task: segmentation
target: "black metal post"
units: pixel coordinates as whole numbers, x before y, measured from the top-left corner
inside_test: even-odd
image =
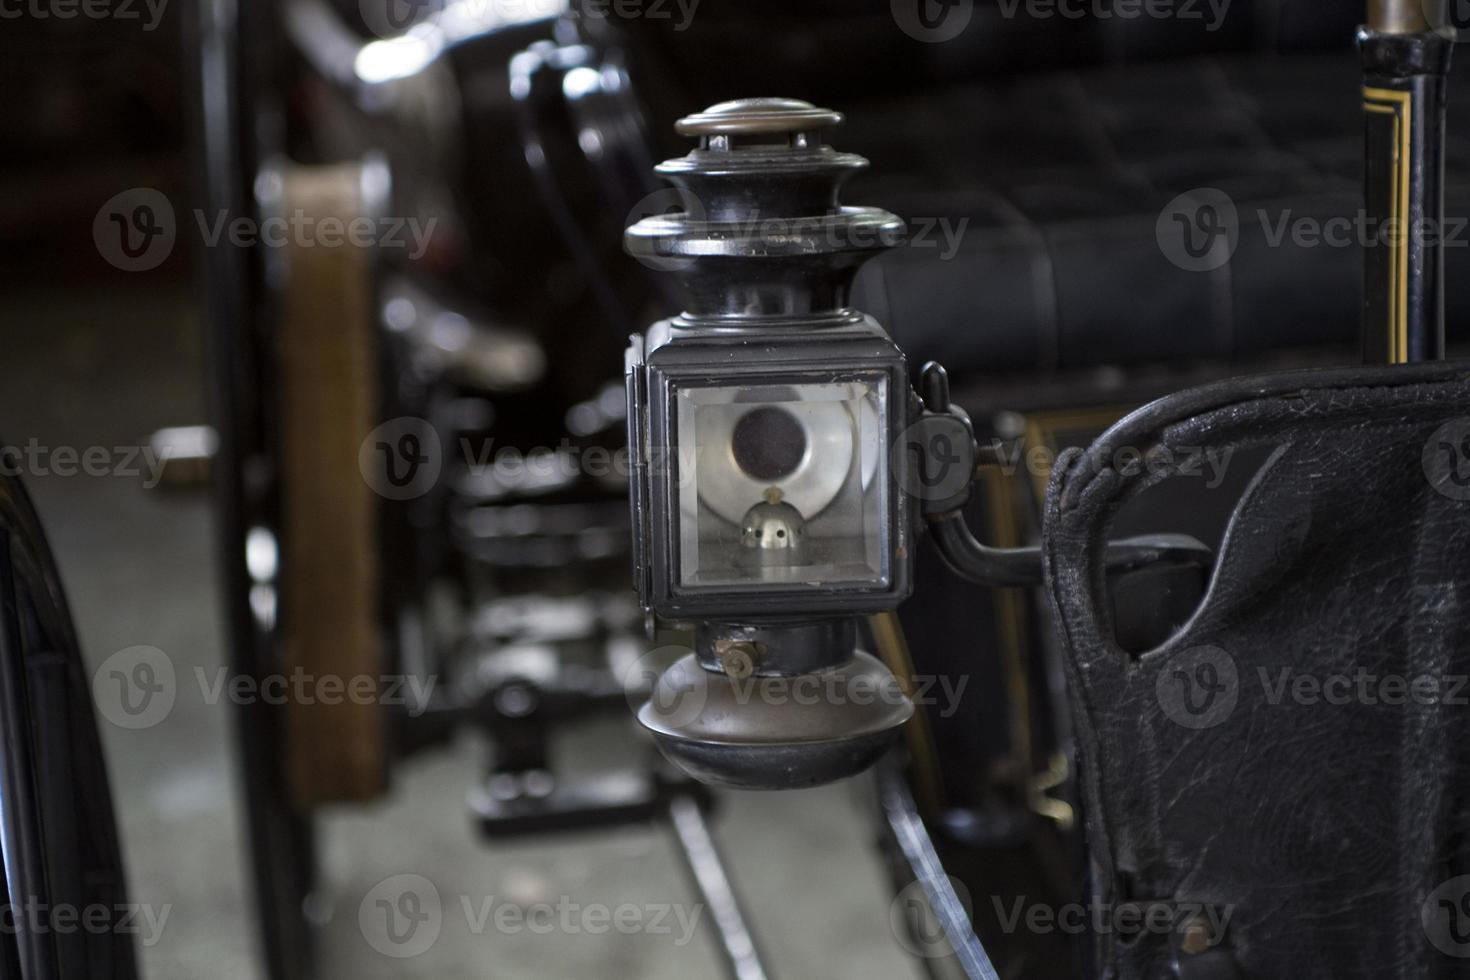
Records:
[[[1434,4],[1425,0],[1370,0],[1368,24],[1360,29],[1358,38],[1364,76],[1365,142],[1365,224],[1370,236],[1364,248],[1363,354],[1368,363],[1408,363],[1444,357],[1443,224],[1443,178],[1446,82],[1454,40],[1431,23]]]
[[[250,494],[252,457],[257,462],[268,421],[262,405],[262,365],[256,321],[263,291],[255,258],[245,249],[200,247],[197,256],[202,281],[212,422],[220,440],[212,471],[225,619],[232,675],[260,677],[270,649],[251,608],[245,544],[249,528],[262,520],[263,494]],[[257,106],[266,97],[257,82],[261,66],[273,63],[267,41],[276,5],[242,0],[205,0],[185,5],[195,100],[191,110],[196,149],[194,197],[203,214],[255,215],[251,189],[259,164],[257,141],[263,135]],[[279,730],[271,705],[261,701],[241,707],[236,715],[236,742],[245,775],[243,789],[264,975],[271,980],[302,980],[309,975],[311,937],[302,907],[316,876],[311,819],[293,809],[283,784]]]

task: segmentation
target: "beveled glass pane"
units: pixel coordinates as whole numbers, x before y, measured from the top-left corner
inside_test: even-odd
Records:
[[[887,381],[882,375],[847,381],[737,387],[683,387],[676,393],[680,569],[680,584],[686,587],[861,584],[882,582],[886,572],[886,509],[889,497],[884,441]]]

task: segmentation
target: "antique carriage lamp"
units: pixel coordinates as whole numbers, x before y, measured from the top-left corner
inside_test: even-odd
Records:
[[[868,162],[822,144],[820,132],[843,121],[840,114],[791,99],[752,99],[720,104],[677,123],[679,133],[700,139],[698,149],[657,169],[677,186],[683,212],[645,218],[626,231],[625,249],[645,263],[678,274],[687,294],[687,310],[635,337],[626,359],[636,563],[642,605],[661,620],[694,624],[697,650],[665,672],[639,716],[671,759],[705,781],[745,787],[779,788],[817,784],[865,769],[881,754],[914,710],[889,670],[857,646],[857,616],[894,608],[910,591],[915,505],[905,492],[907,456],[889,452],[915,412],[904,356],[875,320],[846,306],[849,286],[860,263],[903,240],[904,223],[884,210],[839,205],[839,186]]]
[[[754,99],[724,103],[679,121],[678,132],[700,139],[698,149],[657,169],[676,186],[683,211],[646,218],[626,231],[626,250],[648,265],[678,274],[687,294],[687,310],[633,338],[626,365],[636,575],[643,606],[660,620],[694,625],[696,649],[662,674],[638,716],[671,760],[706,782],[749,788],[812,786],[861,771],[880,756],[915,710],[888,669],[858,647],[857,617],[893,609],[910,593],[914,536],[922,518],[938,551],[956,575],[990,586],[1039,585],[1043,568],[1038,548],[987,548],[972,536],[962,517],[979,456],[969,418],[950,403],[947,378],[938,364],[924,367],[922,402],[909,387],[906,358],[876,321],[848,306],[849,286],[861,262],[902,241],[903,223],[885,210],[839,205],[839,186],[867,162],[822,144],[820,132],[843,121],[839,114],[793,99]],[[1190,538],[1164,535],[1108,542],[1105,558],[1110,575],[1146,570],[1200,584],[1210,551]]]

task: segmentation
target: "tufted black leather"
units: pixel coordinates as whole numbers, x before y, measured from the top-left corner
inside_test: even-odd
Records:
[[[851,124],[832,138],[875,161],[871,172],[855,182],[847,198],[880,205],[905,216],[926,241],[885,256],[863,272],[859,298],[916,358],[940,358],[959,376],[1007,370],[1039,371],[1192,358],[1238,359],[1270,350],[1330,344],[1356,349],[1363,259],[1355,237],[1335,245],[1294,238],[1290,228],[1356,216],[1362,207],[1362,122],[1360,70],[1352,50],[1281,55],[1230,53],[1115,68],[1099,67],[975,81],[875,103],[843,103]],[[1445,250],[1450,340],[1470,338],[1470,179],[1470,77],[1459,71],[1451,79],[1446,205],[1453,245]],[[1203,188],[1219,189],[1235,203],[1239,241],[1228,263],[1200,272],[1175,266],[1160,247],[1155,223],[1174,197]],[[941,231],[964,228],[953,249]]]
[[[658,84],[644,85],[655,133],[667,133],[673,118],[713,101],[751,92],[798,94],[844,111],[848,124],[830,135],[833,144],[869,157],[873,168],[853,181],[846,198],[902,214],[922,241],[872,262],[860,276],[856,305],[875,314],[916,361],[941,359],[961,383],[981,374],[1193,359],[1246,360],[1269,351],[1330,344],[1357,350],[1362,261],[1357,243],[1303,245],[1276,235],[1282,221],[1354,218],[1362,206],[1363,110],[1354,32],[1364,13],[1363,0],[1230,0],[1216,23],[1205,0],[1173,4],[1199,17],[1121,17],[1113,0],[811,0],[702,0],[685,30],[675,18],[633,21],[627,28],[643,44],[634,63],[657,71]],[[1170,262],[1155,236],[1159,215],[1177,195],[1214,187],[1234,200],[1240,240],[1228,264],[1209,271],[1189,271]],[[1446,208],[1451,217],[1470,217],[1470,82],[1461,71],[1451,78]],[[1446,251],[1450,339],[1469,340],[1470,244],[1469,226]],[[969,9],[966,29],[944,43],[922,43],[898,28],[898,11],[927,4],[931,12]]]
[[[1470,707],[1460,679],[1470,673],[1470,365],[1461,364],[1334,370],[1238,379],[1172,395],[1127,416],[1085,452],[1073,450],[1058,464],[1048,493],[1044,547],[1050,596],[1068,661],[1088,842],[1099,901],[1197,903],[1230,917],[1208,954],[1180,954],[1178,933],[1096,937],[1097,975],[1121,978],[1232,976],[1322,978],[1463,977],[1470,948],[1470,842]],[[1108,464],[1125,447],[1275,448],[1237,506],[1204,602],[1188,624],[1160,648],[1135,657],[1120,650],[1111,637],[1099,554],[1112,517],[1122,504],[1165,477]],[[1435,680],[1439,691],[1404,695],[1394,678]],[[1353,677],[1352,692],[1345,697],[1337,676]]]

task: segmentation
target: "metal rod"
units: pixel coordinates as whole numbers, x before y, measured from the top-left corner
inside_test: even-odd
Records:
[[[733,980],[769,980],[754,938],[698,802],[689,796],[677,796],[669,803],[669,815],[687,867],[699,893],[709,910],[718,935],[728,974]]]
[[[1359,31],[1365,117],[1364,204],[1369,240],[1364,243],[1363,357],[1366,362],[1400,364],[1444,358],[1444,316],[1443,185],[1446,84],[1454,43],[1448,26],[1442,34],[1428,20],[1438,15],[1419,0],[1375,0],[1370,4],[1368,25]]]
[[[999,976],[974,930],[968,914],[944,869],[906,783],[899,774],[884,766],[878,776],[881,803],[885,818],[899,848],[920,884],[927,902],[936,920],[944,930],[945,937],[969,980],[999,980]]]
[[[991,548],[979,542],[968,527],[962,512],[957,511],[930,519],[929,526],[932,538],[943,560],[959,576],[973,582],[991,587],[1033,587],[1043,584],[1042,554],[1039,547]],[[1107,571],[1116,574],[1163,562],[1196,563],[1207,567],[1212,560],[1211,550],[1194,539],[1180,535],[1150,535],[1107,542],[1104,559]]]

